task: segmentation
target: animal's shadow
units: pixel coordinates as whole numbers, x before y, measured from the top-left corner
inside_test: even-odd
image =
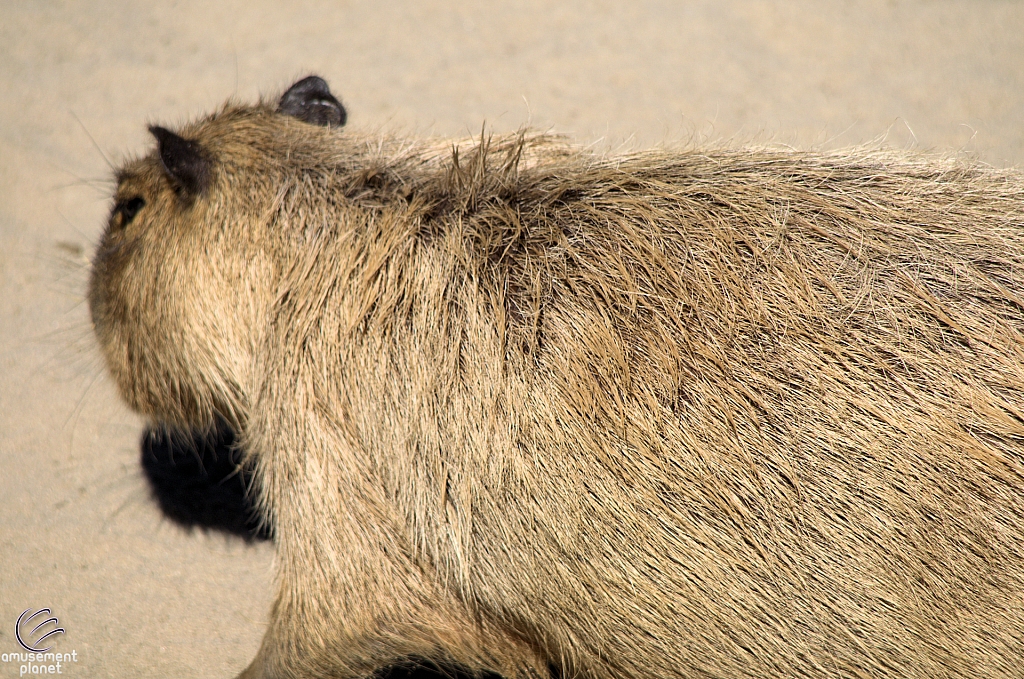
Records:
[[[249,491],[252,480],[251,470],[241,464],[242,452],[238,447],[235,434],[225,422],[219,422],[211,431],[182,432],[152,426],[144,433],[141,444],[141,464],[152,493],[163,514],[173,522],[187,529],[215,530],[243,538],[247,541],[272,540],[272,526],[259,520]]]
[[[259,520],[251,493],[252,471],[241,463],[243,456],[234,433],[226,423],[220,421],[212,430],[204,432],[183,432],[154,427],[147,429],[141,440],[141,463],[145,478],[162,513],[171,521],[187,529],[213,530],[239,537],[249,542],[273,540],[273,526]],[[410,658],[396,663],[375,673],[373,679],[502,679],[500,675],[491,673],[475,674],[461,667],[448,664],[438,664],[424,659]]]

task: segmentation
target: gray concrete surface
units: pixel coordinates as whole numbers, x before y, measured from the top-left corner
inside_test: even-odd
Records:
[[[503,132],[528,123],[610,149],[717,139],[780,143],[803,147],[837,147],[885,138],[887,144],[972,154],[997,167],[1024,163],[1024,3],[1003,1],[875,0],[636,2],[293,2],[188,0],[150,5],[112,0],[78,3],[1,1],[0,6],[0,611],[0,654],[18,651],[13,624],[23,609],[49,606],[67,631],[53,650],[76,653],[77,661],[63,664],[62,674],[73,677],[233,677],[257,649],[273,593],[273,550],[210,534],[186,533],[164,520],[151,502],[137,464],[143,422],[121,404],[96,352],[83,299],[88,260],[109,208],[111,162],[148,148],[147,122],[175,123],[216,106],[230,96],[246,100],[279,90],[311,71],[325,76],[349,108],[351,126],[392,128],[418,134],[478,134],[482,124]],[[19,676],[20,663],[0,661],[0,678]]]

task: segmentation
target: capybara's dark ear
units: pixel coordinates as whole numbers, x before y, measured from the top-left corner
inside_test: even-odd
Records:
[[[195,195],[205,192],[210,180],[210,159],[201,146],[196,142],[188,140],[162,127],[150,125],[149,130],[158,141],[160,158],[165,171],[172,180],[187,194]]]
[[[305,122],[321,126],[340,127],[344,125],[347,119],[346,111],[340,102],[331,93],[325,80],[317,76],[309,76],[293,84],[283,95],[278,106],[278,112],[297,118]]]

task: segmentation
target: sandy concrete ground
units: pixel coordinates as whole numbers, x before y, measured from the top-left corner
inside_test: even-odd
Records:
[[[1024,163],[1024,4],[1016,2],[871,1],[531,2],[486,7],[476,2],[375,2],[299,3],[186,1],[153,6],[110,0],[79,3],[0,1],[0,471],[0,653],[15,652],[14,622],[23,609],[49,606],[67,631],[54,650],[76,652],[77,662],[65,663],[61,674],[82,677],[230,677],[243,668],[257,648],[271,600],[273,549],[211,534],[187,533],[164,520],[150,500],[138,467],[141,420],[121,405],[93,346],[83,296],[88,260],[108,210],[111,172],[100,151],[113,161],[149,147],[146,122],[177,123],[233,96],[244,99],[279,91],[297,77],[314,71],[326,77],[350,110],[350,124],[446,135],[477,134],[483,122],[500,132],[529,123],[611,147],[720,138],[832,147],[885,138],[893,145],[966,152],[997,166]],[[0,662],[0,677],[19,676],[19,662]]]

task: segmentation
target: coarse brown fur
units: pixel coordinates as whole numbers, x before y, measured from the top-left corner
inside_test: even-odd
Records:
[[[528,133],[456,143],[423,143],[309,124],[262,104],[233,105],[176,131],[199,146],[210,163],[209,186],[193,195],[173,183],[157,152],[124,165],[115,200],[145,199],[134,221],[116,210],[95,258],[90,297],[96,330],[113,375],[131,406],[159,422],[200,427],[223,415],[238,431],[255,467],[261,508],[274,525],[279,568],[278,594],[262,649],[245,677],[360,677],[400,657],[426,657],[516,676],[611,677],[1021,677],[1024,668],[1024,175],[969,162],[866,149],[823,152],[717,147],[605,156]]]

